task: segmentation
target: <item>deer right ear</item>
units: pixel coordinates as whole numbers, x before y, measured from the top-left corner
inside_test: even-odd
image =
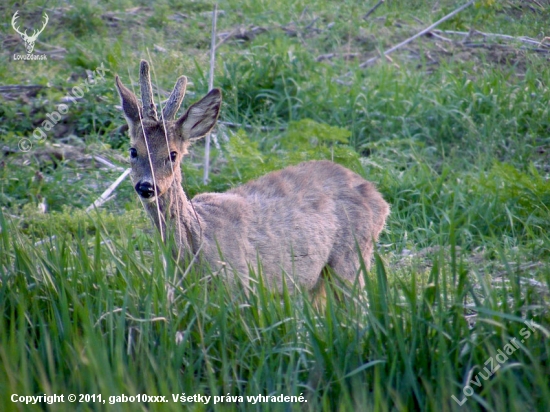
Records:
[[[185,114],[177,120],[176,125],[181,128],[184,140],[197,139],[204,136],[215,126],[220,110],[222,98],[221,97],[221,91],[218,89],[212,89],[203,99],[189,107]]]
[[[125,116],[129,126],[140,122],[140,109],[137,98],[132,91],[131,91],[123,85],[118,76],[116,76],[115,80],[117,89],[121,99],[122,107]]]

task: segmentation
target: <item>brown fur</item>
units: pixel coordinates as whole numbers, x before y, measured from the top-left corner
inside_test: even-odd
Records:
[[[155,225],[165,234],[168,227],[175,235],[179,252],[198,253],[213,269],[239,276],[246,284],[250,267],[255,268],[260,260],[265,283],[281,291],[284,276],[290,289],[297,284],[309,290],[318,290],[320,277],[324,267],[328,265],[343,279],[364,285],[363,277],[358,276],[359,260],[357,244],[368,268],[372,257],[373,246],[384,226],[390,208],[373,184],[340,165],[327,161],[312,161],[273,172],[224,193],[206,193],[198,195],[189,201],[182,188],[180,162],[191,140],[205,134],[215,125],[221,102],[220,91],[213,90],[178,119],[165,118],[157,119],[150,101],[143,101],[144,110],[138,103],[135,95],[125,88],[117,77],[117,85],[130,131],[131,145],[137,155],[132,161],[132,178],[137,190],[140,183],[146,182],[157,185],[150,199],[140,197]],[[149,99],[150,82],[147,63],[142,61],[141,74],[142,98]],[[172,106],[162,111],[172,116],[176,113],[184,93],[177,85],[170,99]],[[176,152],[175,162],[170,161],[170,152]]]

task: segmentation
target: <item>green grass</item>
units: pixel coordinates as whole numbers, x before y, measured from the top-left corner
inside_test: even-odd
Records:
[[[263,32],[224,42],[218,49],[215,85],[224,91],[221,121],[247,125],[237,129],[220,125],[209,185],[202,185],[202,143],[197,143],[182,166],[189,195],[210,190],[222,191],[276,169],[308,159],[334,159],[375,182],[393,209],[369,274],[363,267],[365,291],[328,284],[331,290],[325,309],[312,306],[309,296],[297,292],[275,295],[262,285],[261,271],[254,270],[257,283],[247,295],[195,263],[176,267],[168,245],[161,245],[128,181],[122,184],[100,212],[83,212],[122,172],[97,166],[86,156],[99,155],[124,168],[128,139],[114,131],[124,123],[114,85],[115,72],[129,85],[136,82],[139,58],[152,61],[154,83],[168,91],[181,73],[189,77],[187,105],[207,91],[211,2],[162,0],[152,7],[145,2],[121,0],[108,2],[36,2],[24,5],[11,1],[0,8],[9,17],[18,9],[25,28],[40,21],[43,6],[51,19],[35,48],[35,54],[63,47],[60,57],[41,62],[12,61],[12,53],[24,53],[23,43],[13,41],[9,18],[0,26],[2,85],[43,85],[38,91],[4,94],[0,112],[0,314],[0,410],[182,410],[172,395],[211,395],[210,404],[185,403],[184,410],[378,411],[547,410],[550,405],[550,234],[550,108],[548,53],[530,51],[520,42],[471,37],[471,45],[423,37],[375,65],[361,70],[358,64],[410,36],[463,3],[455,1],[425,2],[386,1],[367,21],[361,18],[376,2],[243,1],[227,0],[219,3],[218,33],[236,33],[237,28],[263,27]],[[480,31],[541,39],[548,35],[549,2],[513,2],[480,1],[440,27],[445,30]],[[75,102],[69,102],[67,115],[39,142],[31,134],[68,94],[101,64],[109,70]],[[106,404],[96,402],[23,405],[11,402],[11,396],[45,394],[101,394]],[[110,396],[164,395],[169,403],[109,403]],[[254,403],[246,396],[303,396],[307,403]],[[503,357],[509,357],[488,380],[484,369]],[[19,152],[18,143],[25,136],[34,144],[28,153]],[[242,401],[212,403],[228,394]],[[331,53],[332,57],[318,62],[318,57]]]
[[[134,239],[132,228],[108,229],[101,218],[95,217],[95,234],[65,235],[35,247],[2,218],[1,304],[4,315],[0,324],[0,355],[5,373],[1,374],[2,402],[9,410],[17,407],[9,401],[11,394],[72,393],[101,393],[103,397],[144,393],[151,395],[187,394],[249,396],[261,394],[306,396],[308,410],[349,410],[358,406],[377,409],[401,404],[401,409],[453,410],[452,394],[458,397],[471,369],[495,356],[513,337],[519,340],[524,318],[547,326],[546,303],[532,287],[521,284],[522,275],[511,267],[504,272],[509,282],[496,286],[479,272],[471,278],[462,259],[453,254],[448,262],[443,255],[436,256],[428,277],[414,271],[388,276],[386,265],[378,257],[365,291],[343,290],[345,297],[336,302],[330,293],[326,308],[319,313],[302,294],[274,296],[259,283],[248,296],[241,291],[232,291],[219,279],[195,267],[183,278],[171,262],[169,252],[157,249],[150,238]],[[496,410],[548,404],[548,329],[540,328],[510,356],[510,362],[467,401],[470,409],[485,404]],[[299,410],[301,406],[284,404],[252,406],[244,403],[216,405],[214,410]],[[150,410],[180,409],[171,401],[166,405],[147,404]],[[176,286],[172,302],[167,300],[166,289]],[[119,404],[115,409],[134,410],[132,404]],[[478,314],[472,327],[464,316]],[[103,409],[90,403],[81,408]],[[58,410],[73,409],[59,403]]]

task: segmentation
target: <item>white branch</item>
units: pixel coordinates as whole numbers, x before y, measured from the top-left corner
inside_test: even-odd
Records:
[[[86,209],[86,213],[93,209],[99,207],[105,203],[109,198],[111,194],[126,177],[127,177],[131,170],[132,169],[128,168],[124,172],[114,183],[110,185],[108,189],[91,205]]]
[[[439,25],[445,21],[450,19],[463,10],[473,4],[476,0],[470,0],[470,1],[442,18],[428,27],[419,32],[413,36],[385,51],[382,55],[386,56],[398,49],[411,42],[421,36],[429,32]],[[368,66],[378,60],[382,56],[377,56],[372,58],[371,58],[364,62],[358,67],[363,68]]]

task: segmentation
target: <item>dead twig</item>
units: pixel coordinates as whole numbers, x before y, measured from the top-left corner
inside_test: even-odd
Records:
[[[426,34],[431,36],[440,40],[453,43],[453,40],[452,40],[448,38],[435,33],[435,30],[430,32]]]
[[[232,122],[222,121],[218,121],[218,124],[220,124],[227,127],[235,129],[242,128],[248,130],[259,130],[263,132],[276,131],[284,131],[287,129],[284,127],[280,126],[282,127],[261,126],[257,127],[255,126],[236,123]]]
[[[318,56],[315,60],[317,61],[315,62],[320,62],[326,60],[330,60],[336,56],[336,53],[326,53],[328,54],[323,54]]]
[[[311,29],[320,18],[319,17],[315,17],[304,29],[304,31],[307,31]]]
[[[539,1],[535,0],[528,0],[528,1],[537,5],[539,9],[540,10],[532,10],[535,11],[544,11],[545,9],[545,8]]]
[[[485,49],[492,50],[496,49],[511,52],[516,52],[519,50],[546,54],[550,54],[550,49],[546,48],[535,48],[526,46],[522,46],[515,48],[509,46],[491,43],[481,43],[467,42],[462,44],[463,47],[476,48],[481,48]]]
[[[385,1],[386,0],[381,0],[371,8],[363,17],[364,21],[365,20],[372,14],[377,10],[377,8],[381,6]]]
[[[116,15],[115,12],[109,12],[102,14],[100,17],[105,20],[112,22],[119,22],[124,20]]]
[[[209,83],[209,91],[213,89],[215,61],[216,43],[217,7],[217,3],[215,3],[214,8],[212,15],[212,24],[211,41],[210,60]],[[210,132],[205,135],[205,150],[204,159],[203,182],[205,185],[208,183],[209,175],[209,166],[210,146],[211,134]]]
[[[533,45],[539,46],[550,47],[544,45],[544,39],[541,41],[529,37],[523,36],[513,36],[504,34],[492,33],[487,33],[476,30],[466,32],[447,30],[443,30],[435,29],[437,30],[432,30],[432,34],[436,33],[438,34],[457,35],[466,37],[466,38],[477,35],[488,38],[498,38],[507,40],[511,40]]]
[[[97,155],[94,155],[90,157],[99,163],[100,163],[114,170],[119,171],[125,171],[125,169],[119,166],[117,166],[102,157]]]
[[[336,57],[340,57],[346,60],[348,60],[359,57],[361,55],[358,53],[344,53],[340,54],[334,53],[330,53],[326,54],[320,55],[315,59],[317,63],[326,60],[330,60]]]
[[[10,85],[6,86],[0,86],[0,93],[20,92],[35,91],[42,90],[40,89],[46,88],[46,86],[38,85]]]
[[[257,26],[252,26],[249,30],[242,27],[237,28],[229,32],[222,33],[218,34],[221,39],[216,45],[216,49],[229,40],[234,38],[240,40],[249,41],[253,39],[258,35],[269,30],[265,27]]]
[[[322,30],[315,28],[315,24],[321,19],[318,17],[314,17],[307,25],[301,29],[297,27],[296,22],[291,22],[285,25],[281,25],[268,27],[259,26],[239,27],[227,32],[219,33],[218,36],[220,39],[215,47],[217,49],[226,42],[232,39],[247,41],[253,40],[257,35],[274,30],[281,30],[290,37],[295,37],[314,32],[315,33],[321,33]],[[333,23],[331,23],[327,26],[327,30],[332,27]]]
[[[109,197],[113,191],[117,188],[120,183],[127,177],[131,170],[132,169],[128,168],[124,172],[114,183],[110,185],[108,189],[104,191],[100,197],[91,205],[85,210],[88,212],[93,209],[99,207],[109,200]]]
[[[382,55],[386,56],[398,49],[413,41],[419,37],[431,31],[439,25],[453,17],[457,14],[471,5],[476,1],[474,0],[470,0],[469,2],[456,9],[428,27],[422,30],[413,36],[387,50],[380,55],[369,59],[361,64],[360,64],[359,68],[365,68],[369,66],[376,61],[379,60]]]

